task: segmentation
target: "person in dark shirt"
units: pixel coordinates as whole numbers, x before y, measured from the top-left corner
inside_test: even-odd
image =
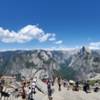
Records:
[[[83,91],[86,91],[84,92],[89,93],[90,87],[89,82],[88,81],[84,83],[83,87]]]
[[[51,84],[50,80],[48,80],[47,85],[48,95],[48,99],[51,100],[52,100],[52,93]]]
[[[61,91],[61,77],[58,77],[58,88],[59,86],[58,90]]]

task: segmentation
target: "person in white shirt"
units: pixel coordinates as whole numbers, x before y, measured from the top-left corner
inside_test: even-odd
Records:
[[[97,80],[96,83],[94,85],[95,89],[94,87],[94,92],[98,92],[100,85]]]
[[[35,95],[36,91],[36,87],[37,77],[35,77],[32,82],[32,91]]]

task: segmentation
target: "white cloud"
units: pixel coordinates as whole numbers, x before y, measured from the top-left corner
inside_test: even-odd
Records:
[[[17,32],[13,31],[9,31],[8,29],[2,29],[4,28],[0,27],[0,41],[4,42],[5,43],[24,43],[35,39],[36,40],[41,41],[39,42],[52,41],[56,40],[56,36],[55,38],[56,35],[53,33],[46,33],[40,28],[36,25],[28,25],[24,27]]]
[[[56,39],[56,34],[53,33],[51,37],[50,39],[49,37],[49,41],[55,41]]]
[[[57,38],[53,37],[48,40],[50,41],[55,41],[56,39]]]
[[[89,44],[89,48],[92,49],[100,49],[100,42],[93,42]]]
[[[51,33],[48,33],[44,35],[39,39],[40,42],[44,42],[48,40],[49,38],[50,36],[51,38]]]
[[[56,40],[55,44],[62,44],[64,42],[61,40],[57,41]]]

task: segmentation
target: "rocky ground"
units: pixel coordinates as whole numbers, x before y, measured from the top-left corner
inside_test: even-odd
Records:
[[[73,91],[71,90],[67,90],[67,88],[62,87],[62,90],[59,92],[57,88],[57,85],[56,85],[52,88],[54,88],[53,99],[54,100],[100,100],[100,92],[96,93],[92,92],[90,93],[86,93],[81,90],[78,92]],[[37,90],[36,94],[34,96],[34,100],[48,100],[48,96],[47,95],[42,93]],[[0,99],[1,100],[22,100],[21,97],[17,98],[16,98],[12,95],[8,98],[4,98]]]
[[[52,88],[54,91],[52,96],[53,98],[53,100],[100,100],[100,91],[97,93],[96,93],[92,91],[90,92],[92,93],[86,93],[81,90],[77,92],[78,91],[72,91],[72,89],[67,90],[67,88],[62,86],[62,87],[61,91],[58,91],[58,88],[57,81],[56,79],[55,84]],[[34,100],[48,100],[47,91],[47,85],[39,79],[39,74],[40,76],[41,71],[40,71],[36,73],[35,76],[36,78],[37,76],[37,84],[38,88],[43,92],[41,92],[38,90],[36,90],[36,94],[34,95],[32,96],[34,96]],[[3,98],[5,97],[0,98],[0,100],[22,100],[22,98],[21,97],[15,98],[15,93],[13,93],[11,92],[15,90],[13,88],[9,88],[7,87],[3,89],[5,90],[4,91],[9,93],[10,91],[11,93],[11,94],[9,98]],[[13,85],[12,83],[12,87],[17,87],[19,86],[15,85],[16,81]]]
[[[96,93],[92,92],[87,94],[88,93],[86,93],[81,90],[78,92],[73,91],[71,90],[67,90],[67,89],[62,87],[62,91],[60,92],[58,91],[56,86],[54,87],[55,89],[55,91],[53,95],[53,100],[100,100],[100,94],[99,96],[100,92]],[[46,95],[46,97],[41,100],[48,100],[47,97]]]

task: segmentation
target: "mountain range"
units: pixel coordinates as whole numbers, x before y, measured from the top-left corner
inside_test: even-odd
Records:
[[[61,75],[63,78],[77,80],[85,80],[93,78],[99,75],[100,75],[100,50],[92,50],[87,48],[83,46],[83,47],[79,49],[67,50],[31,50],[24,50],[8,51],[0,52],[0,73],[3,75],[20,75],[24,77],[28,77],[28,78],[33,76],[35,72],[42,69],[43,71],[44,69],[44,73],[41,73],[40,77],[47,77],[45,76],[52,77],[54,74],[54,76]]]

